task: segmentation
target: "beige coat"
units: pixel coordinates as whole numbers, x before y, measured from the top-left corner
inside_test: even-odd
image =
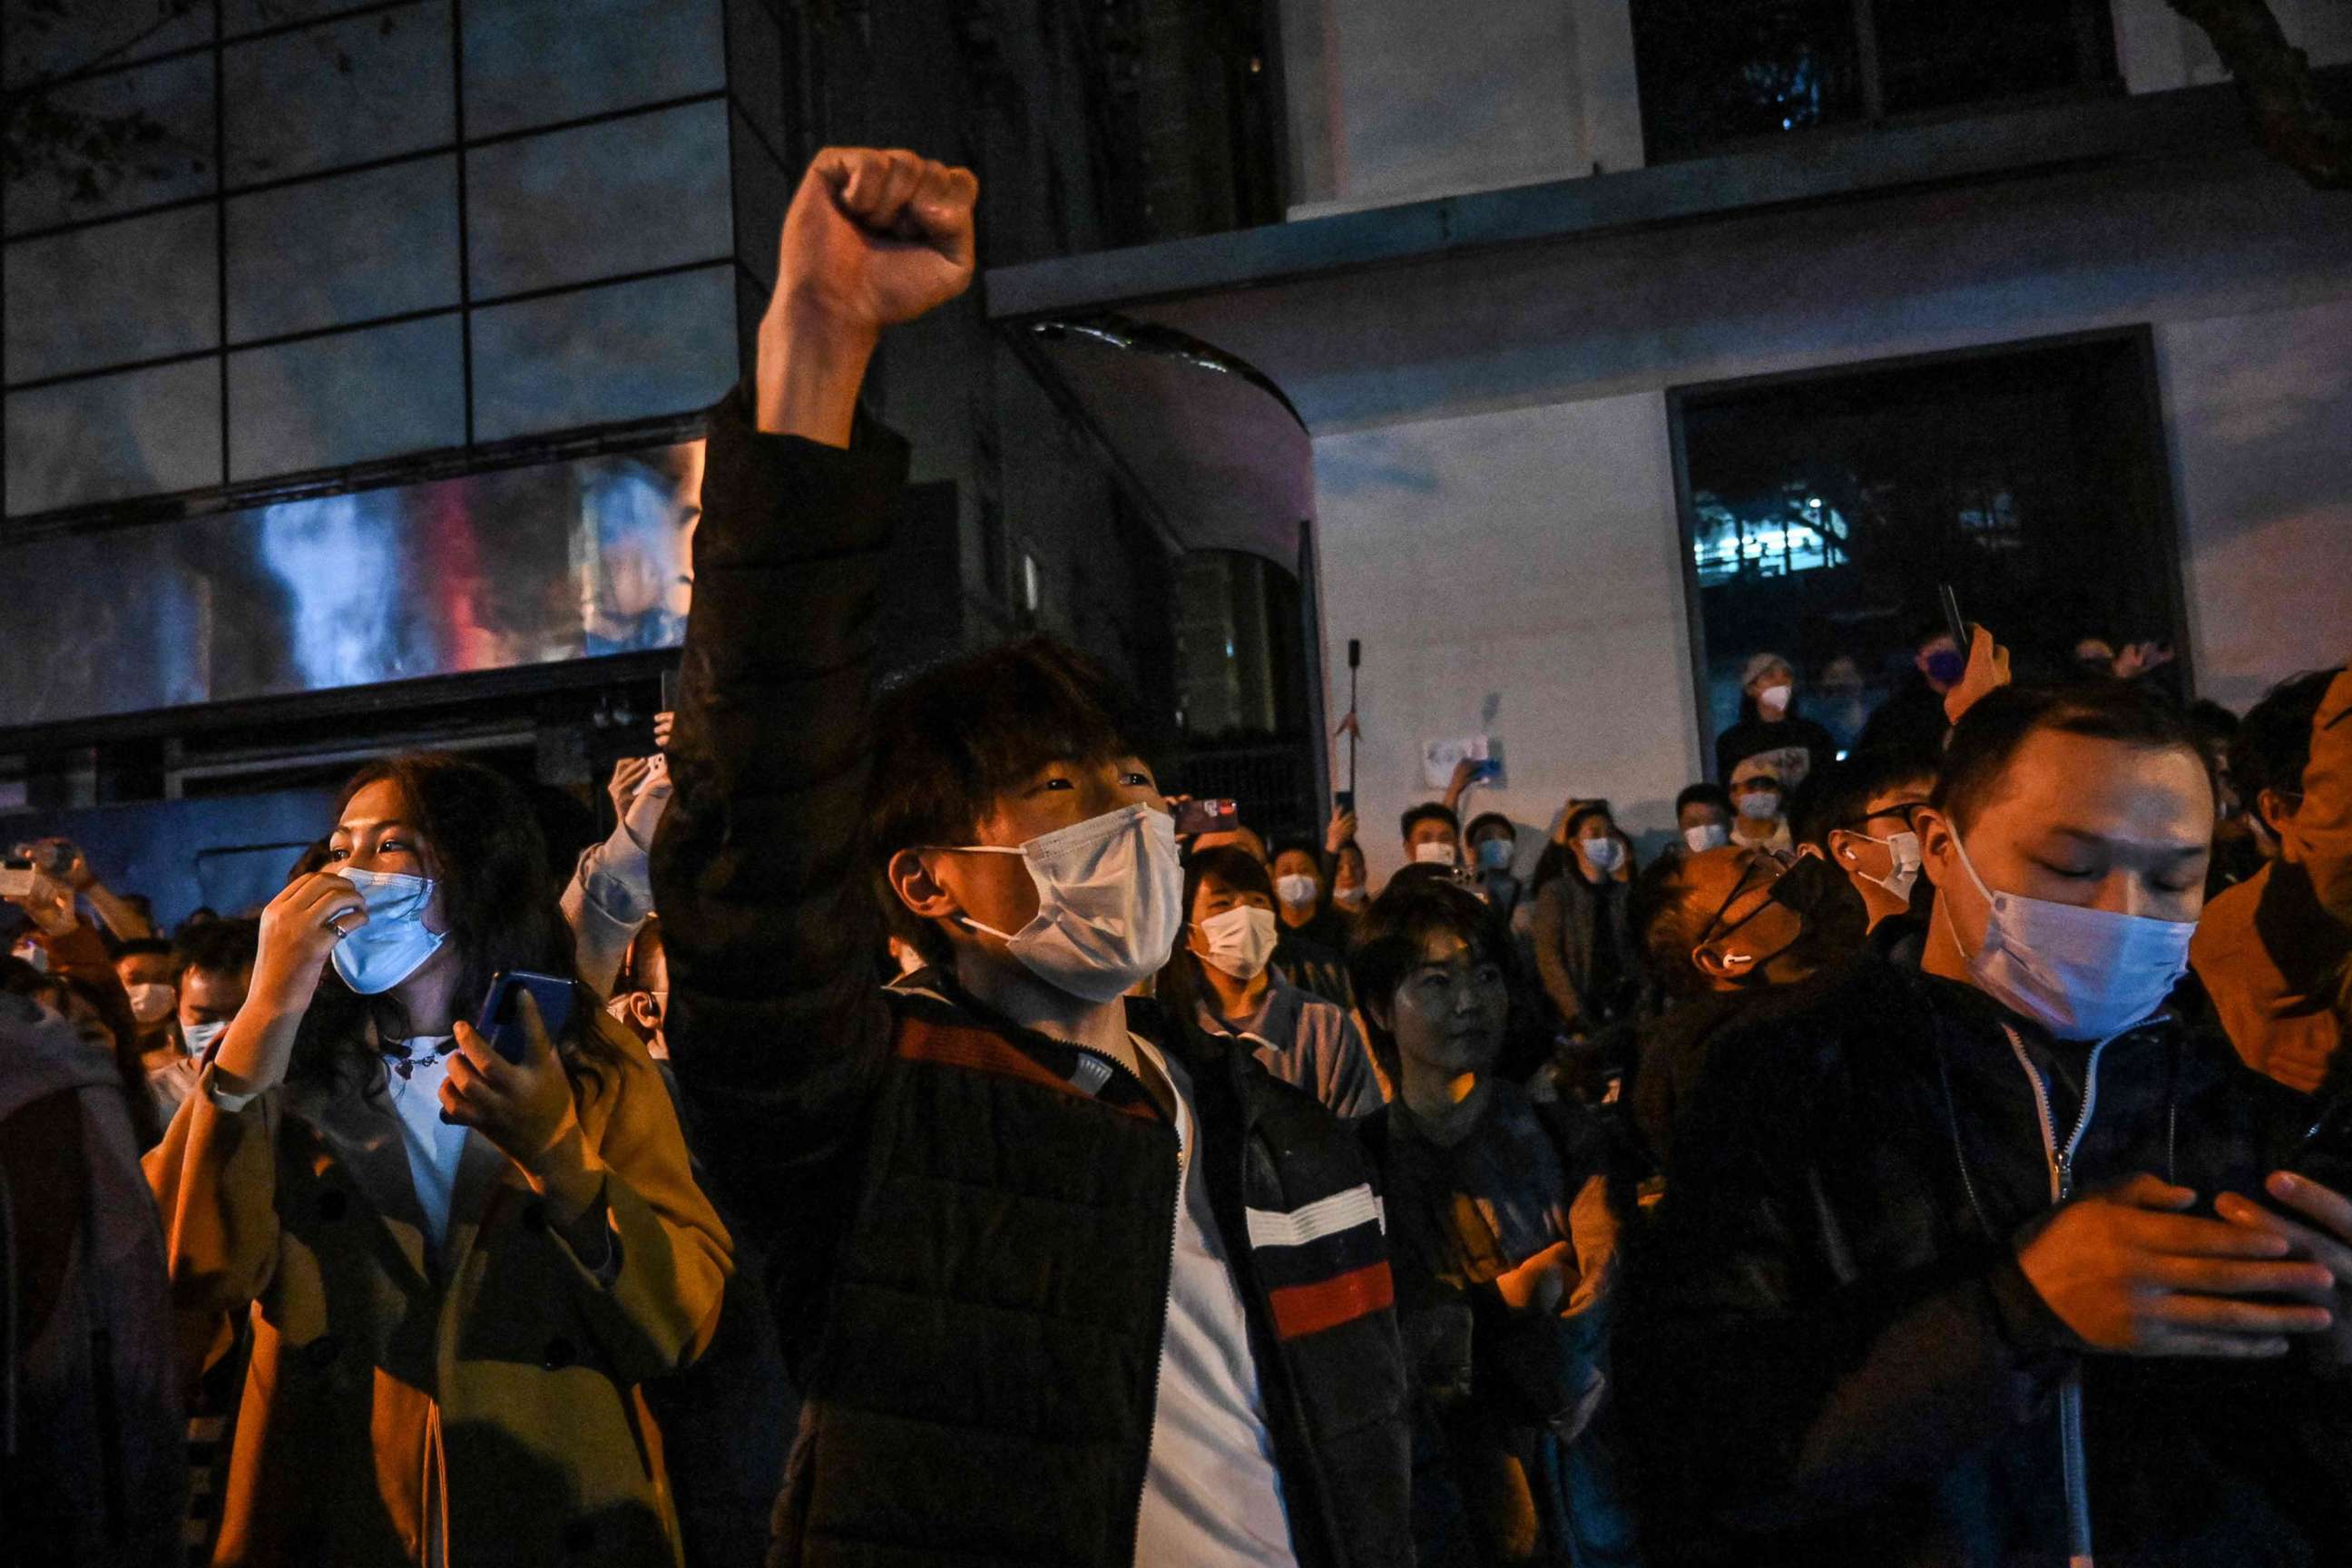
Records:
[[[255,1341],[236,1430],[215,1563],[371,1565],[676,1563],[678,1541],[658,1440],[635,1385],[690,1362],[709,1341],[732,1255],[727,1232],[694,1181],[672,1103],[641,1044],[597,1016],[625,1062],[577,1110],[593,1159],[601,1161],[619,1267],[607,1286],[577,1261],[512,1163],[478,1134],[469,1136],[455,1185],[445,1259],[433,1261],[393,1109],[383,1097],[281,1086],[233,1113],[213,1103],[209,1066],[145,1167],[163,1215],[175,1307],[201,1321],[250,1308]]]

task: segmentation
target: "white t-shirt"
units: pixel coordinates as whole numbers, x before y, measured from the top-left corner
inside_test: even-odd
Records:
[[[429,1237],[436,1254],[444,1248],[458,1167],[470,1130],[440,1121],[440,1090],[446,1078],[448,1057],[445,1055],[414,1064],[405,1079],[395,1068],[386,1068],[386,1090],[400,1121],[402,1140],[415,1194],[426,1222]],[[442,1042],[430,1037],[402,1042],[412,1058],[428,1053]]]
[[[1137,1049],[1174,1089],[1181,1167],[1173,1269],[1160,1368],[1148,1472],[1138,1530],[1135,1562],[1148,1568],[1297,1568],[1286,1515],[1243,1308],[1194,1152],[1195,1131],[1189,1077],[1149,1043],[1137,1039]]]

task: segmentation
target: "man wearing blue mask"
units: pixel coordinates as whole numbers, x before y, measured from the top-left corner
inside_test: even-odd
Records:
[[[778,1557],[804,1564],[1036,1563],[1247,1568],[1409,1563],[1409,1424],[1381,1215],[1362,1149],[1325,1110],[1236,1049],[1129,998],[1167,963],[1187,921],[1172,820],[1146,752],[1151,721],[1092,659],[1043,637],[985,649],[908,679],[877,700],[877,621],[908,448],[857,414],[860,385],[881,333],[961,294],[973,271],[973,176],[903,153],[834,148],[817,155],[789,211],[753,381],[714,409],[671,769],[676,790],[651,858],[669,967],[668,1047],[704,1162],[768,1259],[779,1328],[807,1401],[778,1520]],[[891,990],[877,984],[881,893],[932,933],[945,960]]]
[[[2344,1296],[2352,1274],[2352,1159],[2340,1140],[2301,1149],[2312,1109],[2166,1011],[2201,903],[2214,798],[2202,755],[2175,710],[2126,686],[1994,690],[1957,725],[1931,803],[1915,814],[1925,871],[1938,892],[1919,972],[1865,959],[1805,1009],[1724,1039],[1676,1135],[1675,1162],[1617,1350],[1625,1403],[1655,1484],[1647,1500],[1676,1526],[1652,1562],[2001,1563],[2341,1562],[2352,1549],[2352,1386]]]

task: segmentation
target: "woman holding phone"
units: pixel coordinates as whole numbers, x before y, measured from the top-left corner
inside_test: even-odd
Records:
[[[534,816],[519,790],[492,771],[446,754],[421,753],[373,763],[347,786],[322,869],[294,879],[266,910],[250,994],[146,1168],[163,1215],[175,1306],[198,1325],[249,1310],[255,1339],[214,1562],[465,1564],[563,1561],[630,1564],[678,1560],[677,1535],[658,1448],[635,1386],[691,1362],[712,1333],[731,1251],[727,1233],[694,1182],[672,1105],[644,1047],[593,1005],[580,1005],[552,1040],[527,994],[515,993],[519,1060],[501,1055],[469,1024],[498,975],[516,971],[572,974],[572,944]]]

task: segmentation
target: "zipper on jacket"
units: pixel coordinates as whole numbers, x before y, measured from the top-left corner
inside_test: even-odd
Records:
[[[2098,1063],[2105,1047],[2121,1035],[2103,1038],[2093,1047],[2086,1064],[2082,1104],[2075,1122],[2063,1145],[2058,1142],[2048,1086],[2014,1029],[2004,1022],[2002,1028],[2010,1047],[2032,1085],[2049,1175],[2052,1205],[2055,1206],[2073,1196],[2074,1160],[2095,1109]],[[2063,1472],[2068,1526],[2069,1568],[2095,1568],[2083,1426],[2083,1394],[2080,1367],[2068,1373],[2059,1390]]]

